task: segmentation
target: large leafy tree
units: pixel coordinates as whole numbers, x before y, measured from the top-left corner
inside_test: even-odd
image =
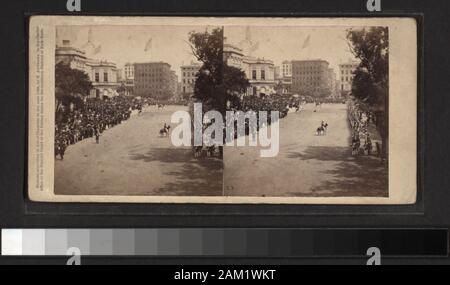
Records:
[[[206,31],[201,33],[191,32],[189,39],[193,55],[203,64],[197,74],[194,89],[194,99],[201,101],[206,108],[215,110],[225,114],[228,104],[231,103],[231,107],[235,107],[239,106],[239,98],[246,90],[249,84],[244,72],[237,68],[228,65],[224,62],[223,51],[223,28],[216,28],[210,32]]]
[[[82,71],[75,69],[70,68],[70,66],[60,61],[55,67],[55,92],[57,104],[57,109],[58,111],[62,105],[67,107],[72,103],[77,104],[81,104],[83,97],[88,95],[92,88],[92,84],[87,74]]]
[[[224,111],[225,103],[219,88],[222,83],[223,77],[223,29],[219,28],[215,28],[210,33],[207,29],[203,32],[191,32],[189,36],[189,40],[193,54],[202,65],[197,74],[196,79],[193,98],[203,103],[204,108],[213,109],[219,111]]]
[[[202,65],[196,76],[193,98],[202,103],[204,112],[211,110],[215,110],[221,113],[224,119],[227,108],[238,108],[240,104],[240,97],[246,90],[249,84],[244,72],[237,68],[229,66],[224,62],[223,49],[223,28],[216,28],[210,31],[206,30],[203,32],[191,32],[189,36],[189,43],[191,47],[192,53]],[[220,148],[222,154],[224,149]]]
[[[246,93],[247,89],[250,85],[249,81],[246,77],[245,72],[233,66],[229,66],[225,64],[224,66],[223,79],[222,83],[221,88],[224,92],[224,99],[227,103],[227,108],[232,109],[240,109],[241,103],[242,95]]]
[[[349,46],[352,52],[361,62],[355,72],[355,76],[352,86],[352,95],[366,111],[373,113],[376,118],[376,126],[382,138],[382,151],[387,157],[388,151],[388,126],[389,68],[389,33],[387,27],[371,27],[358,30],[349,30],[346,37],[349,41]]]

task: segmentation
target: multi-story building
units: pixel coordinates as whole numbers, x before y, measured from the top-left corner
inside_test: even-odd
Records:
[[[351,91],[353,81],[354,77],[354,72],[357,68],[359,64],[359,62],[354,60],[348,60],[348,62],[340,64],[339,63],[340,75],[339,73],[340,81],[340,89],[342,93],[347,93]]]
[[[103,99],[107,97],[113,97],[118,95],[117,88],[119,85],[117,78],[117,71],[116,64],[111,62],[105,61],[91,60],[87,60],[86,64],[89,68],[90,72],[88,74],[94,88],[91,92],[89,97],[94,98],[98,98]]]
[[[247,95],[254,95],[261,96],[274,94],[276,93],[275,88],[275,69],[273,61],[259,58],[251,57],[243,57],[243,60],[241,68],[245,73],[248,80],[249,80],[250,86],[247,91]]]
[[[245,72],[246,77],[249,81],[250,85],[245,95],[258,95],[256,96],[276,94],[275,87],[276,83],[275,74],[275,67],[273,61],[244,55],[242,49],[230,44],[225,43],[223,53],[224,61],[228,66],[232,66],[240,69]]]
[[[126,63],[124,66],[124,79],[129,80],[134,80],[134,64],[132,63]]]
[[[279,78],[277,78],[277,81],[279,85],[281,82],[281,93],[284,94],[289,94],[291,93],[292,85],[292,62],[288,60],[284,60],[281,65],[280,70]]]
[[[292,77],[292,62],[287,60],[282,62],[282,76],[285,77]]]
[[[178,76],[177,76],[175,71],[171,70],[171,73],[170,88],[174,98],[177,97],[178,93]]]
[[[87,59],[85,51],[76,48],[71,45],[69,40],[63,40],[61,45],[56,45],[55,54],[55,64],[62,62],[67,65],[73,69],[77,69],[88,73],[86,65],[86,61]]]
[[[298,93],[305,96],[319,97],[330,96],[330,83],[329,63],[324,60],[318,59],[316,60],[296,60],[292,61],[292,93]]]
[[[276,93],[279,94],[291,94],[292,81],[292,77],[284,77],[276,79],[275,85]]]
[[[68,65],[73,69],[77,69],[83,71],[88,75],[93,87],[89,95],[90,98],[98,98],[102,99],[109,97],[118,96],[117,89],[119,85],[117,76],[118,70],[115,63],[106,61],[100,61],[96,59],[87,58],[85,51],[76,48],[72,46],[69,40],[62,40],[62,44],[56,45],[55,56],[55,63],[57,64],[61,62]]]
[[[283,78],[281,72],[281,67],[279,66],[275,66],[274,73],[274,77],[276,81],[277,79],[277,81],[282,79]]]
[[[120,70],[118,67],[117,72],[117,80],[120,82],[124,82],[124,71],[121,67]]]
[[[338,95],[336,92],[336,74],[332,68],[329,68],[328,71],[328,84],[330,92],[329,96],[334,98],[339,96]]]
[[[168,63],[162,62],[148,62],[144,63],[134,63],[134,94],[138,96],[146,97],[150,97],[156,99],[168,99],[174,96],[172,85],[173,75],[172,77],[171,67]]]
[[[228,66],[232,66],[238,68],[242,68],[243,61],[244,55],[243,50],[235,46],[230,44],[224,43],[223,48],[223,53],[224,61]]]
[[[188,97],[192,95],[194,91],[194,87],[196,79],[196,75],[200,69],[201,65],[198,63],[191,62],[189,65],[185,65],[181,66],[181,91],[183,95],[183,97]]]

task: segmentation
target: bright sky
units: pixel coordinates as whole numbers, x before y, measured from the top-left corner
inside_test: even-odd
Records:
[[[72,45],[85,50],[88,56],[96,59],[112,61],[117,64],[117,68],[123,68],[125,63],[132,62],[163,61],[169,63],[180,79],[180,66],[195,61],[188,44],[188,34],[192,31],[204,31],[207,26],[119,26],[102,25],[92,26],[57,26],[58,41],[70,40]],[[275,65],[281,65],[283,60],[302,59],[323,59],[328,61],[337,74],[339,64],[354,58],[350,52],[345,38],[347,28],[339,27],[291,27],[285,26],[273,27],[253,26],[249,28],[245,26],[225,26],[225,35],[227,42],[248,50],[250,43],[242,43],[247,37],[253,45],[258,43],[258,47],[251,54],[252,56],[263,57],[274,61]],[[91,30],[91,43],[88,46],[89,30]],[[151,48],[145,49],[151,38]],[[209,31],[215,27],[208,27]]]
[[[338,74],[338,64],[348,62],[349,59],[355,59],[348,46],[346,38],[346,32],[347,28],[339,27],[298,27],[278,26],[280,27],[268,26],[264,27],[260,26],[252,26],[248,28],[244,26],[225,27],[225,36],[228,43],[244,48],[244,52],[249,49],[250,44],[242,42],[248,37],[254,46],[258,42],[258,47],[251,55],[257,57],[273,60],[276,65],[281,65],[282,61],[287,60],[321,59],[326,60],[330,63],[330,68],[333,68],[336,74]]]

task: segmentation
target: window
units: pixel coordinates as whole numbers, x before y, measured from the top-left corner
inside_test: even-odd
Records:
[[[108,73],[106,72],[104,72],[104,82],[108,82]]]
[[[261,79],[264,80],[265,80],[265,70],[261,70]]]
[[[257,79],[257,71],[256,70],[252,70],[252,79],[255,80]]]
[[[99,74],[97,71],[95,74],[95,82],[99,82]]]

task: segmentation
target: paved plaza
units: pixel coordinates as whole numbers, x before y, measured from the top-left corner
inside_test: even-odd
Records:
[[[194,196],[222,196],[223,165],[220,159],[194,159],[190,147],[173,147],[169,137],[160,137],[159,131],[166,123],[170,124],[170,115],[177,110],[188,110],[186,106],[167,106],[161,111],[155,105],[145,108],[141,115],[135,115],[121,124],[105,131],[100,138],[100,143],[96,145],[95,138],[89,138],[68,147],[63,161],[58,157],[55,161],[55,194],[84,195],[121,195]]]
[[[170,124],[170,115],[177,110],[187,110],[186,106],[169,106],[160,111],[156,106],[147,107],[141,115],[136,115],[119,125],[105,131],[97,145],[94,138],[86,139],[68,148],[64,160],[55,159],[55,194],[87,195],[214,196],[235,196],[298,197],[340,197],[347,196],[388,197],[388,171],[375,156],[351,156],[350,135],[345,104],[325,104],[314,112],[314,107],[308,104],[302,112],[290,112],[286,118],[280,120],[280,150],[278,156],[271,158],[261,158],[259,147],[225,147],[223,162],[215,158],[194,159],[190,147],[175,147],[171,144],[170,137],[160,137],[159,132],[165,122]],[[315,131],[323,120],[329,124],[326,136],[316,136]]]
[[[280,151],[277,157],[271,158],[261,158],[259,148],[251,147],[245,147],[225,148],[224,159],[225,164],[224,189],[226,195],[233,196],[324,197],[362,196],[367,197],[388,197],[388,174],[387,167],[382,165],[379,159],[374,156],[361,156],[355,157],[351,155],[351,134],[347,118],[346,104],[323,104],[315,113],[313,104],[307,104],[305,110],[297,113],[291,111],[286,118],[280,120]],[[315,131],[320,125],[322,120],[329,124],[326,136],[316,136]]]

